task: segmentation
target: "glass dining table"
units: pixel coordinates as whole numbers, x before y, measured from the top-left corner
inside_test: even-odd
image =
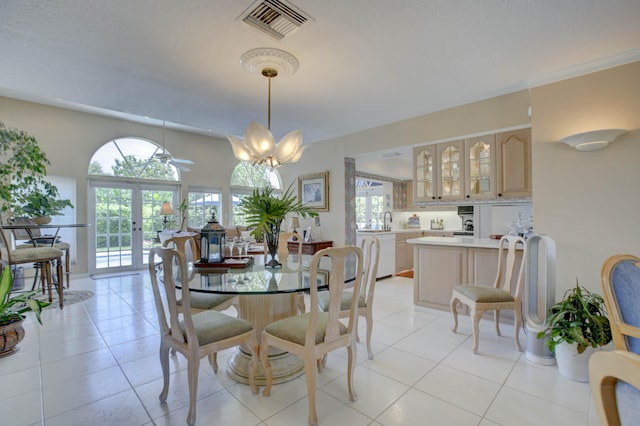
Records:
[[[214,268],[200,267],[189,261],[189,291],[219,294],[232,294],[238,296],[238,316],[252,323],[260,339],[265,326],[275,321],[298,314],[298,301],[304,291],[308,291],[310,284],[309,265],[312,256],[292,254],[285,260],[281,260],[282,268],[265,268],[265,255],[255,255],[245,268]],[[273,383],[285,382],[300,376],[304,371],[304,362],[294,355],[272,347],[269,355],[273,374]],[[241,346],[229,359],[229,376],[240,383],[248,383],[248,365],[251,358],[249,349]],[[329,282],[330,261],[329,257],[322,257],[315,282],[319,290],[327,290]],[[260,362],[255,372],[256,383],[260,385],[265,383],[265,374]]]

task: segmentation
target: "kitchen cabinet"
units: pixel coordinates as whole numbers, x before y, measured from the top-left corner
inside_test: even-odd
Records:
[[[531,197],[532,193],[531,143],[531,129],[523,129],[515,131],[501,133],[496,136],[498,169],[497,178],[497,197],[502,198]]]
[[[413,247],[411,244],[407,244],[407,239],[414,238],[418,238],[423,236],[423,231],[417,231],[415,232],[404,232],[396,234],[395,269],[396,273],[403,271],[408,270],[413,268]]]
[[[496,137],[492,134],[468,139],[465,139],[465,173],[466,177],[465,186],[465,190],[466,198],[471,200],[482,199],[494,199],[496,195],[497,178],[496,173],[496,145],[495,141]]]
[[[413,198],[414,202],[454,201],[463,199],[464,183],[464,141],[460,140],[446,143],[417,147],[413,149],[414,171],[414,185]]]
[[[513,198],[527,198],[532,196],[531,155],[531,129],[512,131],[438,144],[415,147],[413,151],[414,174],[413,187],[413,202],[419,203],[448,202]]]
[[[402,182],[393,182],[393,210],[413,210],[414,208],[412,192],[413,192],[413,181],[406,181]]]
[[[466,247],[425,245],[414,245],[414,264],[420,265],[414,269],[414,304],[445,310],[449,310],[452,291],[455,286],[465,282],[468,274],[467,270],[468,260],[467,262],[468,251]]]

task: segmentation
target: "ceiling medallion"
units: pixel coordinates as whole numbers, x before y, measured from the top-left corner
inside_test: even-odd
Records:
[[[249,161],[255,164],[265,164],[274,169],[284,163],[292,163],[299,160],[304,150],[302,143],[302,130],[292,131],[285,135],[280,142],[276,144],[275,139],[270,130],[271,114],[270,102],[271,94],[271,79],[281,75],[293,75],[299,67],[299,61],[292,55],[280,49],[268,48],[257,48],[244,53],[240,61],[242,66],[246,71],[254,73],[259,71],[261,75],[268,78],[268,124],[267,128],[253,120],[245,131],[243,139],[232,135],[227,135],[236,158],[242,161]]]

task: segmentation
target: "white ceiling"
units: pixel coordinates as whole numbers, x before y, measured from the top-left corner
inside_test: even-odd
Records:
[[[251,119],[266,124],[267,79],[244,72],[238,62],[242,52],[259,47],[274,47],[288,51],[300,60],[300,70],[291,77],[276,78],[272,84],[272,130],[277,140],[290,130],[304,128],[304,143],[312,143],[614,65],[640,59],[640,0],[401,0],[291,0],[292,4],[314,19],[280,42],[237,19],[255,0],[1,0],[0,5],[0,95],[97,112],[137,120],[147,117],[222,137],[227,134],[241,135]]]

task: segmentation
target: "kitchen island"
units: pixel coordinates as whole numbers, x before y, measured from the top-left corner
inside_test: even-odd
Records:
[[[482,285],[493,285],[496,275],[498,260],[498,252],[499,240],[487,239],[479,239],[471,237],[423,237],[408,239],[407,244],[413,245],[414,285],[414,304],[449,311],[452,288],[458,284]]]

